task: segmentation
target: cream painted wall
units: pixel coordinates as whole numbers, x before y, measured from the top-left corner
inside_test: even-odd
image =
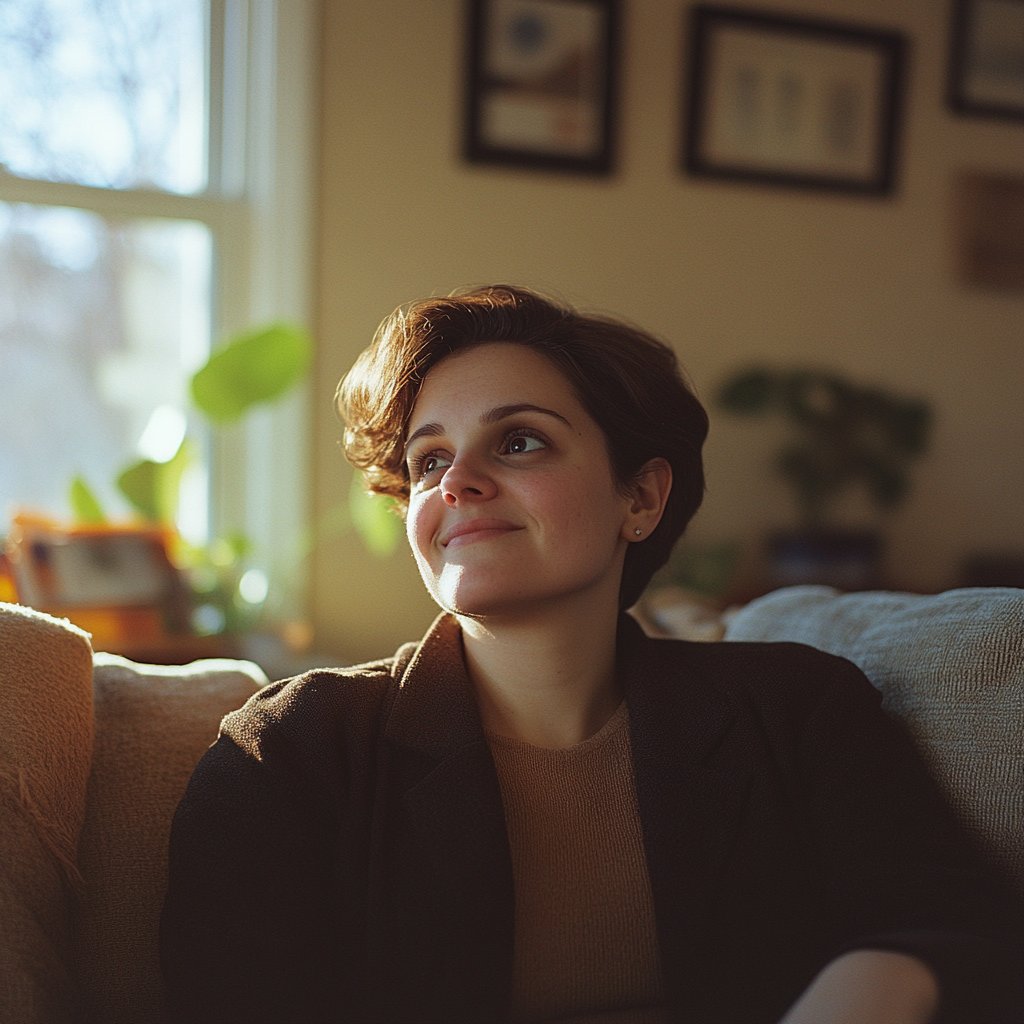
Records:
[[[943,0],[789,0],[785,9],[904,30],[913,42],[898,194],[885,200],[823,195],[688,179],[677,169],[684,6],[679,0],[626,0],[618,172],[605,181],[465,165],[459,157],[463,4],[453,0],[330,0],[324,4],[318,323],[319,355],[315,385],[315,506],[320,515],[344,498],[351,477],[336,446],[341,432],[330,405],[334,387],[385,314],[401,301],[471,283],[517,282],[552,290],[582,306],[619,312],[672,342],[705,398],[725,372],[750,360],[830,364],[862,379],[929,396],[939,413],[933,451],[917,471],[913,496],[889,526],[892,577],[907,588],[949,586],[965,552],[1024,549],[1024,296],[969,292],[952,279],[949,219],[952,176],[965,168],[1019,172],[1024,166],[1024,131],[1011,123],[952,117],[942,105],[947,3]],[[312,609],[319,647],[353,660],[389,653],[403,640],[418,637],[434,613],[407,551],[384,562],[371,559],[350,536],[321,546],[312,569]],[[712,414],[707,500],[691,530],[695,538],[756,540],[767,528],[790,523],[789,498],[767,469],[772,432]]]

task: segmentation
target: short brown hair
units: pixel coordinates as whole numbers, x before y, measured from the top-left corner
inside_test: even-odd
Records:
[[[703,499],[704,477],[701,450],[708,431],[708,415],[684,379],[673,349],[644,331],[608,316],[585,314],[519,286],[495,285],[445,297],[424,299],[399,308],[383,321],[372,342],[339,385],[335,405],[347,425],[343,449],[350,464],[363,471],[368,488],[408,504],[410,485],[404,454],[407,426],[420,388],[429,371],[447,356],[462,349],[491,342],[521,343],[547,357],[565,376],[583,406],[605,435],[612,471],[620,487],[627,487],[650,459],[664,457],[673,468],[673,485],[662,520],[648,539],[628,546],[620,593],[620,608],[636,602],[655,571],[662,566]]]

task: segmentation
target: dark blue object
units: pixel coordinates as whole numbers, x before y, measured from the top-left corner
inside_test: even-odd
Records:
[[[882,543],[880,535],[869,531],[802,531],[775,534],[768,540],[769,566],[772,585],[776,587],[810,584],[829,585],[845,591],[874,589],[880,586]]]

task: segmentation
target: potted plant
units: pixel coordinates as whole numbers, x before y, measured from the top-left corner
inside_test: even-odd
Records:
[[[859,385],[832,371],[811,369],[780,370],[758,367],[740,370],[726,380],[716,392],[716,404],[728,412],[747,417],[775,415],[783,417],[792,428],[791,437],[777,454],[776,469],[791,486],[800,517],[800,529],[774,534],[768,541],[771,582],[776,586],[821,582],[848,590],[865,589],[880,585],[881,536],[877,530],[840,530],[830,525],[830,514],[841,495],[856,485],[864,488],[872,504],[880,513],[890,513],[901,505],[909,490],[911,463],[926,452],[933,420],[930,404],[924,400],[899,396],[875,387]]]
[[[186,435],[163,462],[145,457],[124,468],[117,478],[118,488],[144,523],[167,529],[176,566],[186,572],[195,606],[190,629],[198,634],[243,633],[254,626],[269,592],[267,575],[255,562],[253,546],[245,536],[236,533],[216,538],[203,549],[186,544],[174,531],[181,477],[193,457],[194,441]],[[305,331],[297,325],[279,322],[244,331],[220,346],[190,379],[190,394],[194,406],[215,427],[239,422],[255,407],[276,403],[305,378],[312,359],[312,344]],[[281,539],[308,552],[317,541],[353,528],[371,553],[384,558],[397,548],[404,531],[401,520],[390,511],[394,500],[367,494],[359,474],[354,476],[347,503],[330,510],[304,538]],[[106,524],[107,516],[87,482],[80,475],[71,482],[69,496],[75,519],[79,524]]]

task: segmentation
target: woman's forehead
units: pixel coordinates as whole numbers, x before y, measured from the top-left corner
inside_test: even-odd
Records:
[[[572,410],[580,409],[572,386],[559,369],[545,356],[522,344],[503,342],[492,342],[461,350],[444,358],[429,371],[419,391],[408,425],[408,432],[414,431],[419,423],[448,411],[471,410],[510,405],[533,405],[550,408],[552,402]],[[560,414],[571,419],[562,408],[556,408]]]

